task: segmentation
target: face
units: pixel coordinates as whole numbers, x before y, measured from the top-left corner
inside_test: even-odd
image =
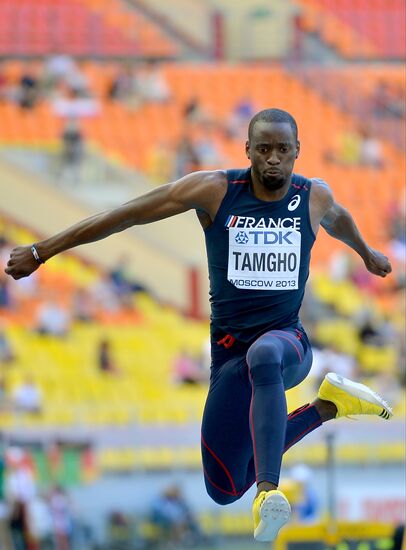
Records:
[[[258,121],[254,126],[251,138],[246,144],[246,153],[251,162],[253,176],[267,189],[273,191],[282,188],[288,180],[292,173],[295,161],[299,154],[300,144],[296,139],[293,131],[289,123],[281,123]]]

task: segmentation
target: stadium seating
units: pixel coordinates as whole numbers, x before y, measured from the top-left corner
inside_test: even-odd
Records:
[[[342,109],[352,114],[360,122],[360,126],[365,125],[376,135],[388,139],[400,149],[404,147],[404,132],[403,128],[405,112],[405,103],[403,93],[405,76],[402,67],[395,65],[385,65],[381,64],[365,64],[360,73],[360,68],[352,66],[340,67],[307,67],[298,73],[308,85],[317,90],[327,99],[333,102]]]
[[[354,2],[350,0],[300,0],[303,9],[302,22],[304,29],[309,32],[318,33],[323,41],[330,46],[334,47],[344,58],[362,58],[366,59],[387,58],[403,59],[405,52],[405,37],[404,33],[405,5],[401,0],[358,0]]]
[[[116,159],[142,170],[147,169],[149,151],[163,140],[173,151],[186,126],[181,112],[188,101],[196,96],[204,109],[219,121],[219,127],[210,130],[210,138],[217,146],[224,161],[216,167],[247,164],[241,139],[229,139],[221,130],[234,105],[248,93],[254,105],[260,108],[275,104],[295,114],[299,125],[303,153],[297,162],[297,170],[308,175],[322,175],[332,185],[339,200],[352,209],[367,237],[379,246],[385,246],[386,230],[377,220],[382,218],[382,210],[390,203],[400,198],[403,186],[402,176],[404,161],[399,151],[388,141],[384,142],[385,167],[380,170],[362,167],[343,167],[328,163],[325,156],[336,148],[336,136],[349,127],[357,128],[359,123],[356,117],[348,113],[344,113],[330,100],[324,98],[299,78],[279,68],[264,67],[193,65],[166,65],[163,69],[174,99],[164,104],[145,103],[133,111],[123,104],[105,100],[105,94],[116,64],[101,65],[94,63],[85,63],[82,68],[92,83],[92,87],[102,103],[102,116],[84,119],[83,123],[87,139],[100,150]],[[4,103],[0,105],[0,116],[3,122],[0,131],[0,143],[36,146],[57,146],[63,121],[54,114],[50,105],[42,104],[30,112],[21,111],[17,106]],[[314,254],[315,261],[320,261],[331,254],[331,242],[320,238]],[[372,69],[365,69],[365,84],[356,85],[367,94],[378,78]],[[15,61],[5,66],[11,82],[15,80],[22,65]],[[401,69],[385,72],[389,82],[401,82]],[[206,135],[209,130],[191,130]],[[381,185],[382,180],[388,181],[391,185]],[[364,69],[358,68],[358,75],[363,74]],[[361,75],[357,80],[364,81]]]
[[[389,141],[384,142],[386,167],[378,170],[361,166],[345,167],[328,162],[325,154],[336,146],[334,136],[349,126],[357,127],[357,119],[350,114],[342,112],[333,101],[325,98],[300,78],[278,67],[234,65],[163,65],[162,69],[172,93],[172,100],[162,104],[147,102],[132,111],[126,104],[106,99],[106,91],[117,68],[117,63],[82,62],[81,68],[89,80],[91,89],[102,106],[101,116],[85,119],[83,123],[87,140],[103,154],[139,169],[145,169],[150,147],[163,139],[174,149],[185,128],[183,113],[185,103],[197,97],[204,110],[219,121],[209,134],[221,152],[225,167],[246,165],[243,140],[225,137],[224,126],[235,104],[248,95],[257,109],[275,104],[294,113],[298,121],[303,153],[298,162],[297,171],[310,175],[322,175],[332,186],[338,199],[354,213],[364,234],[377,247],[385,247],[388,233],[382,218],[384,209],[402,195],[403,158]],[[68,339],[61,341],[31,333],[39,299],[24,300],[15,310],[2,312],[9,324],[8,332],[18,352],[18,365],[9,375],[10,392],[32,369],[33,356],[40,367],[35,372],[35,378],[44,393],[46,406],[42,417],[17,419],[4,412],[0,422],[4,427],[14,422],[52,424],[126,425],[133,422],[182,424],[199,421],[207,388],[177,388],[171,380],[171,363],[186,341],[193,352],[198,354],[207,335],[207,324],[186,323],[178,313],[158,306],[148,295],[137,297],[135,311],[97,312],[96,325],[75,324]],[[384,361],[394,370],[396,358],[391,348],[373,349],[361,346],[354,328],[348,320],[365,304],[365,296],[350,282],[337,283],[320,274],[314,281],[315,293],[319,299],[333,307],[341,318],[318,326],[318,340],[327,345],[334,341],[342,351],[357,356],[365,374],[376,374]],[[0,102],[0,145],[7,146],[57,148],[63,120],[54,113],[51,103],[44,101],[28,112],[9,102]],[[82,264],[75,257],[67,255],[54,259],[39,275],[39,287],[54,290],[69,305],[76,289],[94,283],[101,274],[96,268]],[[95,349],[100,329],[113,343],[121,373],[120,377],[103,376],[95,369]],[[380,73],[370,68],[358,68],[357,90],[366,96],[371,93]],[[330,240],[321,235],[313,253],[313,262],[324,265],[336,248]],[[15,242],[32,242],[35,237],[13,224],[6,224],[8,237]],[[20,61],[9,61],[4,66],[8,82],[15,85],[24,66]],[[289,391],[290,408],[300,405],[308,389]],[[399,69],[388,69],[383,73],[388,82],[401,83]],[[89,9],[108,10],[106,2],[85,0]],[[353,80],[351,70],[341,70],[346,76],[349,91]],[[189,132],[203,132],[191,125]],[[333,74],[330,86],[335,86]],[[33,69],[42,70],[38,63]]]
[[[192,469],[201,469],[201,458],[200,449],[196,445],[189,447],[180,446],[172,447],[163,447],[159,446],[135,448],[131,447],[107,447],[100,450],[97,457],[98,467],[104,472],[121,472],[137,470]],[[341,445],[337,450],[337,457],[342,464],[384,464],[402,462],[406,456],[404,445],[400,442],[391,445],[390,450],[385,443],[350,445]],[[296,463],[305,461],[308,465],[319,466],[325,463],[327,456],[327,451],[323,442],[308,444],[305,448],[292,447],[284,458],[284,465],[288,467]]]
[[[117,0],[3,0],[0,4],[0,54],[25,55],[44,55],[62,51],[66,54],[77,55],[116,56],[130,55],[134,56],[167,58],[176,56],[179,48],[172,40],[168,39],[158,27],[133,10],[125,9],[122,3]]]
[[[185,346],[195,355],[200,354],[207,335],[207,323],[187,320],[171,308],[161,306],[146,294],[137,295],[133,312],[104,313],[97,316],[95,323],[74,323],[65,339],[41,335],[33,331],[36,310],[45,294],[57,296],[69,307],[75,289],[94,284],[101,275],[96,268],[84,264],[73,256],[65,255],[56,258],[39,272],[38,288],[34,297],[21,299],[13,309],[1,309],[0,314],[17,357],[15,364],[6,373],[7,390],[10,394],[29,375],[33,377],[44,397],[44,409],[41,415],[16,415],[6,410],[0,414],[0,427],[41,425],[46,426],[60,425],[125,426],[129,424],[182,425],[200,421],[206,394],[206,383],[195,386],[179,386],[174,383],[172,368],[174,359]],[[315,294],[324,302],[335,307],[341,317],[320,323],[315,334],[320,343],[327,345],[332,343],[341,350],[358,358],[364,375],[369,376],[380,372],[383,365],[394,373],[396,366],[396,355],[392,347],[373,348],[361,344],[354,327],[348,319],[363,307],[365,297],[350,282],[334,283],[324,275],[317,275],[313,282]],[[150,467],[161,467],[164,461],[173,466],[177,461],[194,463],[194,458],[186,451],[178,456],[164,450],[135,457],[105,458],[106,467],[121,460],[124,467],[130,461],[143,464],[151,460]],[[97,369],[96,352],[101,335],[112,342],[115,361],[120,371],[118,375],[101,373]],[[4,219],[0,225],[1,232],[15,242],[35,242],[35,235]],[[309,383],[288,391],[289,408],[293,409],[309,399],[314,391]]]

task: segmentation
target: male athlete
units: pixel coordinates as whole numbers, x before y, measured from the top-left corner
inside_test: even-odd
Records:
[[[253,505],[254,536],[257,541],[274,541],[279,530],[290,518],[290,506],[284,494],[277,490],[283,453],[307,434],[328,420],[352,414],[373,414],[388,419],[393,413],[385,401],[367,387],[332,373],[327,374],[314,401],[287,415],[285,391],[299,384],[308,374],[312,361],[311,347],[298,316],[309,272],[310,253],[320,225],[333,237],[344,242],[358,253],[371,273],[383,277],[392,271],[388,258],[365,243],[348,211],[335,202],[331,190],[325,182],[291,173],[300,149],[296,122],[290,114],[278,109],[267,109],[256,114],[250,122],[246,153],[252,165],[247,169],[195,172],[113,209],[93,216],[48,239],[32,245],[14,248],[5,272],[17,279],[29,275],[48,259],[68,249],[104,238],[134,225],[149,223],[194,209],[205,232],[210,279],[212,364],[210,386],[202,423],[202,455],[206,487],[209,495],[219,504],[228,504],[240,498],[255,481],[258,489]]]

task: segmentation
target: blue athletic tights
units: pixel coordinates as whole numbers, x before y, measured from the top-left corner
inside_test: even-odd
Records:
[[[285,391],[299,384],[307,375],[311,367],[312,353],[305,332],[294,328],[282,330],[272,330],[258,338],[248,349],[238,342],[228,349],[214,349],[209,391],[202,420],[202,455],[206,487],[209,495],[219,504],[228,504],[240,498],[254,482],[267,481],[278,485],[283,453],[322,423],[320,416],[314,406],[306,405],[287,415]]]

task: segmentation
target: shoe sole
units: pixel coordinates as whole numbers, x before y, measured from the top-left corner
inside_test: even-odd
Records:
[[[393,415],[393,411],[386,401],[378,394],[365,385],[351,381],[335,373],[328,373],[325,378],[334,386],[353,396],[361,399],[375,405],[382,407],[382,412],[378,415],[388,421]]]
[[[259,542],[270,542],[275,540],[282,526],[288,522],[291,514],[291,508],[289,503],[283,495],[276,493],[268,496],[261,505],[260,514],[261,519],[259,524],[254,533],[254,539]]]

